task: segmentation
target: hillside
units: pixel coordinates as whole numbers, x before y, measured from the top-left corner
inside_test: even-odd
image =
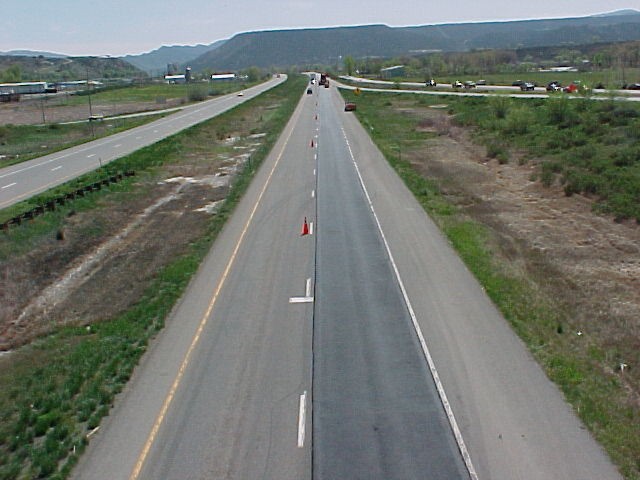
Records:
[[[434,25],[395,28],[383,25],[271,31],[242,33],[232,38],[216,49],[202,55],[190,63],[195,70],[212,69],[216,70],[239,69],[251,66],[266,67],[276,67],[326,65],[338,63],[340,57],[390,57],[428,50],[457,51],[468,51],[474,49],[507,49],[566,45],[582,45],[596,43],[640,40],[640,11],[623,11],[601,16],[560,19]]]
[[[194,59],[204,54],[221,46],[227,40],[221,40],[208,45],[182,46],[163,46],[157,49],[147,53],[136,55],[128,55],[120,58],[145,71],[151,74],[161,72],[165,72],[167,65],[171,63],[180,66],[184,66]]]
[[[52,82],[59,81],[80,80],[88,77],[92,79],[129,78],[138,78],[146,76],[146,73],[140,70],[129,63],[117,58],[87,57],[48,58],[41,56],[9,56],[0,56],[0,82],[35,81],[43,81]]]

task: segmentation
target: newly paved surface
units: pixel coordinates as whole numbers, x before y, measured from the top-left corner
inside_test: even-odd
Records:
[[[286,80],[286,75],[279,78],[273,78],[265,83],[245,90],[243,96],[231,94],[185,107],[180,111],[158,120],[117,134],[90,142],[65,150],[17,164],[0,170],[0,209],[4,208],[58,185],[116,159],[149,145],[189,127],[218,115],[249,99],[254,97]]]
[[[342,114],[329,100],[330,93],[321,88],[320,129],[318,155],[316,306],[314,320],[313,418],[314,479],[376,479],[383,480],[423,478],[449,480],[469,478],[426,363],[389,259],[357,175],[342,128]]]

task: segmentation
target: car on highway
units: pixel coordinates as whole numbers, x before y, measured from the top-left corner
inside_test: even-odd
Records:
[[[237,96],[244,96],[244,92],[242,91],[241,91],[237,93]]]
[[[437,86],[437,85],[436,81],[432,78],[426,82],[426,86],[429,87],[433,87]]]
[[[464,88],[469,89],[474,88],[476,87],[476,83],[472,81],[465,81],[464,84]]]
[[[574,93],[578,91],[579,89],[579,85],[573,82],[567,86],[562,89],[563,92],[568,93]]]
[[[356,104],[353,102],[346,102],[345,104],[344,111],[355,111],[356,109]]]
[[[530,82],[524,82],[520,87],[521,91],[534,91],[535,87],[535,84]]]
[[[456,89],[459,88],[463,88],[463,83],[459,81],[456,81],[452,83],[452,88]]]
[[[547,92],[556,92],[562,90],[561,82],[557,81],[552,81],[547,84],[546,89]]]
[[[512,81],[512,86],[516,86],[519,87],[523,84],[526,83],[522,80],[517,80],[513,82]]]
[[[476,82],[476,84],[479,86],[485,86],[486,84],[486,80],[482,79],[481,79]]]
[[[306,92],[308,94],[312,94],[313,92],[314,91],[310,88],[308,88]]]
[[[629,90],[640,90],[640,83],[635,83],[631,84],[630,84],[625,87]]]

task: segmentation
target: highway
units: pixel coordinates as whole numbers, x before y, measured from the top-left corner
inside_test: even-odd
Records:
[[[354,85],[347,85],[332,79],[332,81],[342,88],[352,90],[357,88],[363,91],[394,93],[410,93],[426,95],[447,95],[477,97],[496,95],[507,96],[511,98],[553,98],[561,95],[561,93],[547,93],[546,87],[535,87],[534,92],[522,92],[519,86],[491,85],[483,85],[469,89],[463,88],[453,89],[451,84],[439,84],[435,87],[425,87],[425,83],[407,82],[395,82],[342,75],[340,78],[356,84]],[[617,101],[640,101],[640,90],[615,90],[593,89],[594,95],[587,97],[577,94],[563,94],[567,99],[588,98],[594,100],[609,100],[613,99]],[[357,84],[368,85],[376,85],[376,87],[356,86]],[[402,87],[409,87],[410,89],[397,88],[396,84]]]
[[[314,89],[313,95],[303,95],[295,113],[157,339],[152,344],[111,413],[95,434],[71,478],[96,480],[105,479],[410,479],[575,480],[621,479],[612,464],[584,428],[431,221],[392,170],[351,113],[345,113],[337,89]],[[305,217],[309,234],[301,235]]]
[[[275,77],[264,83],[245,90],[243,97],[233,93],[185,107],[177,112],[150,123],[65,150],[0,169],[0,210],[51,188],[158,141],[189,127],[218,115],[271,88],[286,80],[286,75],[279,78]]]

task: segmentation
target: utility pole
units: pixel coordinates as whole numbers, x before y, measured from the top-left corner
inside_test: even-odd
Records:
[[[91,95],[91,90],[89,82],[89,67],[87,64],[86,71],[86,85],[88,90],[89,116],[89,120],[91,127],[91,132],[93,138],[95,136],[93,122],[92,106]]]

